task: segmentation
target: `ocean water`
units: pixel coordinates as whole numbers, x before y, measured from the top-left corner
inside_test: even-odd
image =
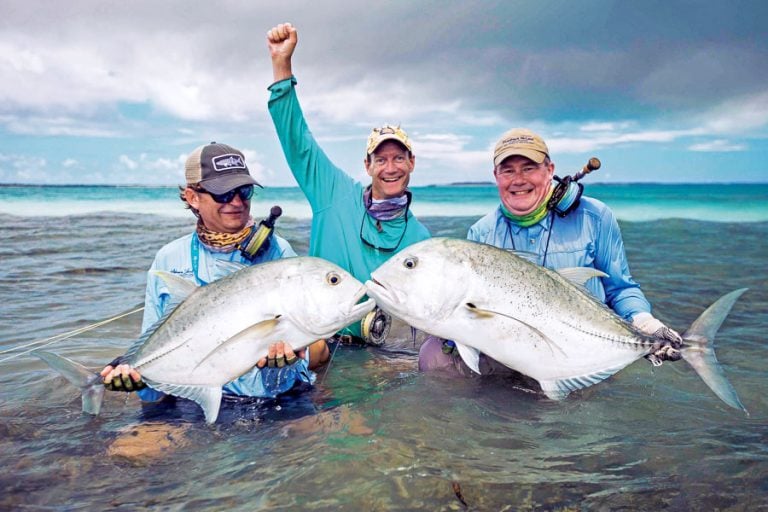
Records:
[[[768,221],[768,184],[693,184],[689,185],[643,184],[598,184],[587,185],[587,194],[608,203],[621,221],[651,221],[672,218],[725,222],[745,222]],[[0,213],[26,217],[83,215],[105,212],[154,214],[169,217],[188,218],[188,213],[182,208],[174,187],[52,186],[48,187],[6,186],[0,185]],[[497,189],[491,183],[478,185],[413,187],[413,193],[417,199],[411,207],[419,217],[480,217],[498,205]],[[275,187],[258,190],[252,202],[252,213],[258,217],[267,215],[272,205],[281,205],[285,217],[300,219],[311,218],[311,208],[297,187]]]
[[[746,416],[725,406],[683,361],[653,369],[645,360],[636,362],[605,382],[555,403],[510,378],[455,380],[417,372],[415,355],[340,347],[312,390],[277,400],[226,402],[217,424],[207,426],[197,405],[188,403],[141,407],[135,396],[109,392],[98,418],[82,414],[77,390],[27,351],[40,346],[96,369],[123,352],[139,334],[140,312],[62,340],[56,336],[135,310],[143,303],[145,273],[157,248],[190,230],[194,223],[169,188],[61,187],[0,187],[0,387],[0,510],[768,510],[768,270],[768,185],[591,185],[588,192],[609,204],[618,214],[633,275],[641,284],[660,318],[681,332],[718,297],[736,288],[749,287],[721,327],[714,346],[725,373],[751,414]],[[496,205],[493,186],[415,188],[414,209],[435,235],[463,237],[469,224]],[[275,203],[285,209],[277,227],[301,255],[307,252],[310,212],[298,189],[266,189],[253,206],[258,219]]]

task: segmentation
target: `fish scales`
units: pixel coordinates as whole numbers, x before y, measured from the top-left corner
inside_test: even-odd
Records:
[[[681,350],[682,355],[720,398],[733,407],[744,409],[735,392],[723,375],[712,350],[712,339],[723,320],[744,289],[729,293],[708,308],[687,332],[688,336],[682,347],[673,347],[670,341],[653,338],[640,332],[589,293],[582,285],[587,279],[606,275],[594,269],[560,269],[556,272],[539,266],[518,255],[492,246],[460,239],[434,238],[413,245],[401,251],[372,273],[371,279],[366,284],[369,296],[374,298],[380,307],[406,323],[437,336],[455,341],[460,354],[469,367],[479,372],[478,357],[481,352],[515,370],[536,379],[549,398],[560,399],[572,391],[598,383],[635,361],[665,345]]]
[[[282,259],[243,268],[200,289],[181,277],[165,272],[158,272],[180,303],[134,344],[126,354],[127,362],[139,370],[144,380],[152,387],[165,393],[195,400],[203,409],[208,423],[216,420],[221,400],[222,386],[251,370],[261,358],[266,357],[269,345],[279,341],[287,342],[298,351],[316,340],[328,337],[342,328],[363,318],[375,305],[372,299],[359,302],[365,296],[366,288],[350,274],[331,262],[315,257],[295,257]],[[35,354],[61,373],[83,392],[83,411],[98,415],[105,390],[100,376],[79,364],[52,353],[37,350]]]

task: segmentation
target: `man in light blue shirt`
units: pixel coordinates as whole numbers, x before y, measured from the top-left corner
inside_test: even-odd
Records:
[[[590,279],[585,285],[592,294],[641,331],[652,336],[681,342],[680,335],[666,326],[651,314],[651,306],[630,273],[619,226],[613,213],[604,203],[592,198],[581,196],[581,187],[567,181],[558,185],[553,181],[555,165],[550,159],[548,147],[542,138],[529,130],[516,128],[506,132],[496,144],[494,154],[494,173],[501,204],[470,227],[467,239],[525,253],[535,262],[550,269],[573,267],[590,267],[604,272],[608,277]],[[431,339],[421,347],[420,367],[425,370],[445,367],[449,369],[455,367],[454,361],[442,356],[452,354],[451,342]]]
[[[199,286],[204,286],[222,276],[216,262],[223,262],[250,265],[296,255],[288,242],[272,232],[258,248],[250,244],[259,228],[250,215],[250,202],[255,186],[261,186],[250,176],[243,153],[228,145],[213,143],[197,147],[189,156],[185,166],[186,185],[179,197],[198,219],[194,232],[168,243],[158,251],[148,274],[142,332],[150,331],[167,312],[173,301],[168,285],[152,271],[163,270],[193,282]],[[277,343],[270,346],[268,360],[263,360],[249,372],[222,387],[225,394],[254,397],[273,397],[277,393],[287,391],[300,382],[313,383],[316,375],[310,370],[328,360],[328,351],[324,341],[320,340],[296,356],[288,343]],[[144,386],[137,370],[124,363],[118,358],[100,372],[108,389],[124,391],[137,391],[143,401],[156,401],[165,396],[160,392]],[[276,374],[261,370],[265,364],[282,367],[279,388],[264,380]]]

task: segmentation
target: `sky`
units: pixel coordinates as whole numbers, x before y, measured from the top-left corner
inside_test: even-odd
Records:
[[[364,171],[365,141],[372,127],[400,123],[412,138],[416,160],[412,186],[492,180],[492,147],[504,131],[514,127],[529,127],[546,139],[558,175],[574,174],[594,155],[602,161],[602,168],[587,179],[594,182],[768,182],[768,3],[761,1],[708,1],[508,0],[494,1],[222,1],[0,0],[0,183],[175,185],[183,183],[183,161],[195,147],[215,140],[243,150],[252,173],[265,186],[294,186],[266,107],[273,72],[264,36],[273,25],[290,21],[298,30],[299,41],[293,61],[298,95],[310,129],[333,162],[358,180],[369,180]]]

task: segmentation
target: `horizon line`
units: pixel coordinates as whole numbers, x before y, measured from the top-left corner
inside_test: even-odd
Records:
[[[42,187],[79,188],[91,187],[96,188],[177,188],[181,185],[119,184],[102,183],[98,184],[76,183],[47,184],[35,183],[0,183],[0,188]],[[633,181],[613,182],[595,181],[589,185],[692,185],[696,186],[709,185],[768,185],[768,181],[719,181],[697,182],[672,182],[650,181]],[[421,185],[415,185],[409,188],[449,187],[474,186],[496,186],[495,181],[462,181],[460,182],[440,183]],[[299,185],[282,185],[278,186],[264,186],[265,189],[274,188],[299,188]]]

